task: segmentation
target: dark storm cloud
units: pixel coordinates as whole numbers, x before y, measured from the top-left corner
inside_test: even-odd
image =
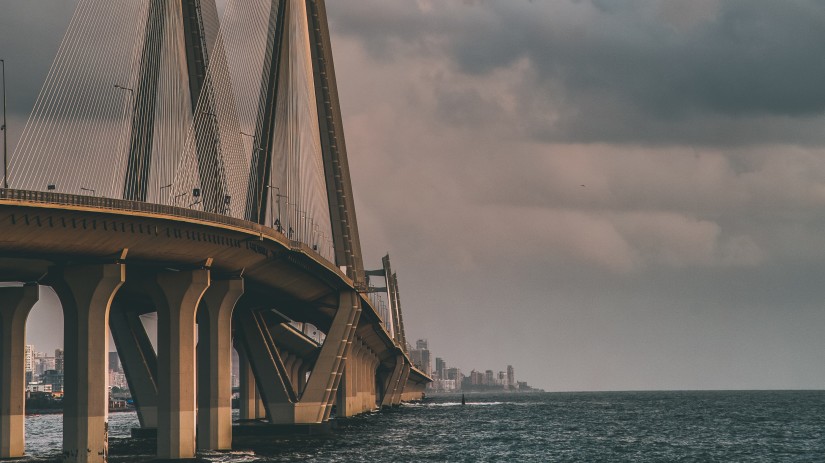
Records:
[[[823,140],[818,129],[825,106],[825,63],[818,55],[825,40],[825,8],[818,2],[729,1],[663,2],[648,0],[567,2],[405,2],[360,2],[336,18],[340,32],[359,38],[378,60],[395,60],[411,47],[430,54],[445,54],[464,74],[485,75],[527,59],[534,80],[518,95],[520,110],[530,120],[521,122],[522,133],[544,141],[645,143],[692,142],[711,145],[797,140],[805,143]],[[445,94],[446,122],[463,120],[462,114],[476,114],[479,99],[465,93]],[[554,107],[560,116],[551,120],[544,116]]]
[[[42,86],[54,57],[74,11],[77,2],[73,0],[59,1],[3,1],[0,9],[0,56],[6,63],[7,92],[9,118],[25,121]]]

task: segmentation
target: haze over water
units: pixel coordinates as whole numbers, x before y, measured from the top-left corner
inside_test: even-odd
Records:
[[[570,462],[630,461],[635,462],[710,461],[729,462],[803,462],[825,460],[825,391],[704,391],[700,392],[618,392],[506,394],[467,394],[467,405],[462,406],[458,395],[435,396],[419,404],[405,405],[397,409],[341,421],[332,435],[324,437],[278,439],[261,448],[200,455],[212,461],[229,462],[290,462],[297,461],[342,462],[500,461],[529,462],[565,461]],[[57,458],[59,452],[61,415],[27,417],[27,454],[40,460]],[[124,438],[137,423],[135,413],[115,413],[110,415],[110,460],[114,462],[144,461],[152,457],[153,450],[139,441],[124,445]]]

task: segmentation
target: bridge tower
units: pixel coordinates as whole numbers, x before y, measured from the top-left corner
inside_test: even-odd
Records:
[[[156,112],[163,110],[159,105],[159,80],[161,76],[160,68],[165,54],[179,51],[186,55],[179,60],[185,64],[184,79],[187,83],[192,112],[199,110],[207,115],[215,116],[215,104],[211,86],[207,85],[206,78],[210,55],[208,44],[215,43],[214,34],[207,34],[206,23],[217,21],[217,10],[214,0],[150,0],[139,69],[140,75],[136,89],[129,89],[134,100],[128,157],[123,195],[126,200],[146,202],[148,198],[149,182],[151,171],[155,126],[161,121]],[[204,210],[217,213],[224,213],[226,190],[226,178],[221,158],[216,152],[221,148],[217,117],[196,118],[194,125],[198,172],[201,180],[200,191]],[[212,47],[212,53],[224,54],[222,47]]]

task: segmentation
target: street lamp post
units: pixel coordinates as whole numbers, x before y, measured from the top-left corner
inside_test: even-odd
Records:
[[[6,108],[5,71],[5,61],[0,58],[0,66],[2,66],[2,80],[3,102],[3,122],[1,127],[3,132],[3,163],[4,167],[3,180],[3,188],[8,189],[8,177],[7,173],[8,169],[7,154],[7,131]]]
[[[283,230],[282,226],[281,217],[281,197],[289,199],[289,195],[284,195],[280,193],[280,188],[276,186],[268,185],[270,189],[270,215],[272,215],[271,206],[272,201],[271,200],[271,189],[274,188],[278,191],[276,195],[277,199],[277,213],[276,228],[280,233]]]
[[[177,206],[178,200],[180,197],[187,196],[188,194],[188,192],[184,192],[184,193],[179,194],[174,197],[174,206]]]

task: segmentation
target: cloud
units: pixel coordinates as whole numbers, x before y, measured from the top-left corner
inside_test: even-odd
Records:
[[[825,65],[821,65],[816,44],[823,42],[825,13],[815,2],[795,2],[786,6],[767,1],[693,2],[664,2],[649,0],[614,2],[439,2],[420,9],[413,3],[365,1],[357,3],[334,18],[338,33],[357,39],[379,61],[401,62],[411,55],[435,58],[456,67],[443,79],[448,82],[457,77],[486,76],[504,69],[529,68],[533,76],[511,94],[518,111],[491,111],[505,123],[518,124],[527,136],[544,141],[583,142],[733,144],[797,141],[819,143],[825,105]],[[483,101],[483,97],[457,85],[452,90],[440,88],[445,104],[457,103],[459,108],[473,109],[469,104]]]

